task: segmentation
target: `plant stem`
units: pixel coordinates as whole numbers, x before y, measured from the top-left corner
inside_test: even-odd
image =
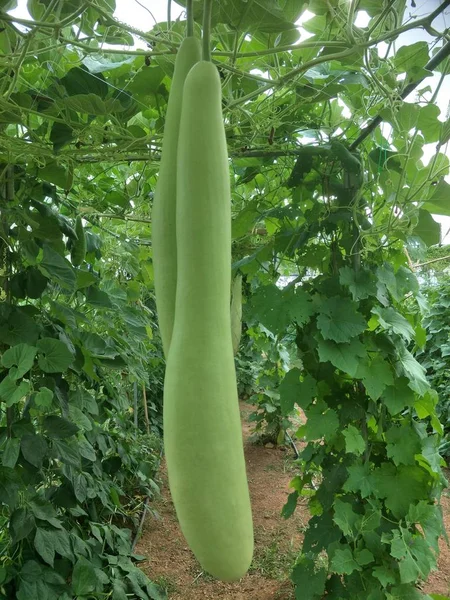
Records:
[[[193,0],[187,0],[186,8],[187,16],[187,37],[193,37],[194,35],[194,17],[193,4]]]
[[[203,26],[203,55],[202,57],[204,61],[211,61],[211,22],[212,6],[213,0],[204,0]]]

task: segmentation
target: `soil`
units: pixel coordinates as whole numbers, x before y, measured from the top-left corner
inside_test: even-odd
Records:
[[[147,516],[142,535],[134,551],[147,558],[138,564],[150,578],[166,589],[169,600],[293,600],[295,596],[289,578],[293,563],[300,549],[303,536],[309,517],[306,501],[298,506],[293,516],[286,521],[280,514],[290,491],[289,483],[298,470],[293,463],[295,456],[293,450],[285,447],[255,445],[251,440],[252,430],[247,417],[254,408],[241,402],[245,454],[254,521],[255,539],[255,551],[253,563],[248,574],[237,583],[218,582],[203,571],[185,542],[178,524],[167,483],[167,476],[164,462],[161,469],[161,498],[151,506],[152,514]],[[438,571],[432,573],[424,587],[423,592],[450,595],[450,549],[442,539],[440,545],[441,552],[438,564]],[[444,495],[443,504],[446,531],[450,537],[450,494]]]

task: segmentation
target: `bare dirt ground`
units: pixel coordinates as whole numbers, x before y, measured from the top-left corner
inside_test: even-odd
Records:
[[[292,518],[285,520],[280,513],[289,493],[289,483],[296,471],[293,461],[294,455],[292,449],[270,448],[252,444],[249,440],[252,432],[247,417],[253,408],[241,402],[241,410],[248,478],[254,519],[255,539],[255,550],[254,559],[249,573],[237,583],[220,583],[204,573],[183,538],[170,497],[164,463],[161,472],[162,485],[161,498],[152,507],[158,517],[147,516],[142,536],[135,549],[135,553],[148,557],[138,565],[156,582],[166,589],[169,600],[294,600],[294,593],[289,578],[292,566],[300,547],[309,516],[307,505],[299,505]],[[423,590],[428,593],[450,594],[450,548],[441,540],[441,554],[438,566],[439,570],[431,575]],[[443,497],[446,529],[450,537],[450,494]]]

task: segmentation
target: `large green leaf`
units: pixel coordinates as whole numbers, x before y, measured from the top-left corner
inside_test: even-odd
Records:
[[[72,352],[69,349],[66,344],[55,338],[41,338],[36,344],[38,352],[38,362],[41,369],[48,373],[56,373],[65,371],[72,363],[74,359]]]
[[[2,465],[5,467],[14,468],[18,459],[20,451],[20,438],[8,438],[5,445],[2,456]]]
[[[304,600],[317,600],[317,598],[321,598],[325,590],[325,585],[327,574],[325,568],[316,569],[314,561],[312,559],[305,556],[301,556],[298,562],[295,566],[291,575],[291,579],[296,586],[302,590],[302,596]]]
[[[52,567],[53,567],[55,555],[55,550],[54,531],[45,529],[38,527],[35,536],[34,541],[34,545],[37,551],[43,560]]]
[[[255,0],[250,3],[245,3],[240,0],[226,0],[219,3],[213,3],[212,23],[224,23],[243,32],[250,31],[254,32],[275,33],[293,29],[293,25],[304,10],[304,3],[297,0],[285,0],[275,3],[271,0]],[[194,2],[194,15],[196,19],[201,21],[202,17],[203,7],[201,2]],[[176,0],[179,5],[186,6],[185,0]]]
[[[359,340],[354,339],[347,343],[335,343],[335,341],[319,339],[318,344],[318,353],[321,362],[331,362],[337,368],[347,373],[353,377],[355,377],[361,360],[366,357],[366,350],[364,345]]]
[[[450,195],[450,184],[448,183],[442,178],[438,183],[429,199],[423,204],[423,208],[432,213],[446,216],[450,216],[450,205],[449,201]]]
[[[47,436],[53,439],[62,439],[70,437],[79,431],[78,426],[66,419],[59,417],[55,415],[49,415],[44,418],[43,423],[43,429]]]
[[[356,304],[344,297],[334,296],[322,303],[320,307],[320,313],[317,319],[317,325],[324,339],[334,341],[340,343],[349,341],[363,332],[366,328],[366,322],[363,316],[358,312]]]
[[[21,381],[18,385],[14,379],[8,375],[0,382],[0,399],[4,401],[8,407],[18,403],[22,399],[27,395],[30,389],[30,383],[27,381]]]
[[[18,379],[22,377],[30,370],[33,365],[35,356],[37,351],[35,347],[24,344],[20,344],[8,349],[3,355],[1,361],[3,366],[9,369],[9,376],[13,379]]]
[[[74,593],[79,596],[88,595],[96,589],[98,584],[98,577],[94,565],[85,558],[81,557],[77,562],[74,567],[72,575],[72,585]]]
[[[289,371],[285,376],[279,388],[281,409],[284,415],[288,415],[294,408],[297,403],[301,408],[306,409],[310,404],[317,393],[317,383],[309,374],[302,378],[300,369],[294,368]]]
[[[92,94],[98,96],[103,99],[108,95],[108,86],[104,77],[102,74],[91,74],[86,68],[75,67],[70,69],[64,77],[60,79],[59,83],[64,87],[69,97],[70,96],[76,96],[80,94]]]
[[[420,237],[427,246],[431,246],[439,244],[441,240],[441,224],[435,221],[428,210],[424,210],[420,209],[418,213],[418,221],[413,231],[413,235]]]
[[[98,95],[90,93],[92,94],[77,94],[63,99],[58,102],[59,105],[66,107],[77,112],[93,115],[108,115],[115,112],[120,112],[125,109],[118,99],[111,99],[103,100]]]
[[[72,127],[64,123],[55,122],[51,129],[50,136],[50,140],[52,143],[54,152],[56,153],[62,148],[73,140],[74,136],[74,131]]]
[[[42,260],[39,264],[39,268],[45,276],[65,289],[71,292],[75,290],[76,282],[76,273],[70,262],[64,257],[53,249],[48,245],[44,243],[43,252],[43,256]]]
[[[24,508],[18,508],[12,513],[9,524],[9,528],[13,544],[15,544],[28,536],[35,528],[35,520],[32,514]]]
[[[31,464],[37,468],[41,467],[48,450],[47,444],[45,440],[41,435],[36,434],[26,434],[21,438],[20,443],[21,451],[24,458]]]
[[[33,318],[29,316],[25,310],[20,308],[13,308],[9,315],[2,318],[0,324],[0,338],[3,343],[13,346],[17,344],[24,343],[31,345],[35,344],[39,334],[39,329]]]

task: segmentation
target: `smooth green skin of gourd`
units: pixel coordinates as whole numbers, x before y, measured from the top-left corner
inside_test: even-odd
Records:
[[[231,303],[231,326],[233,350],[234,355],[236,355],[239,349],[242,331],[242,275],[237,274],[232,284]]]
[[[221,84],[217,70],[212,63],[202,61],[193,67],[186,79],[184,91],[178,153],[177,239],[178,273],[174,330],[166,367],[164,395],[164,441],[170,488],[182,532],[204,570],[221,580],[232,581],[241,578],[249,568],[253,553],[253,526],[244,456],[231,333],[230,309],[231,259],[231,202],[228,159],[221,104]]]
[[[158,318],[164,353],[167,358],[173,328],[177,279],[176,236],[176,187],[177,153],[183,89],[185,79],[190,69],[201,57],[201,43],[197,38],[189,37],[183,40],[178,51],[175,63],[175,68],[169,95],[163,139],[159,175],[154,196],[152,214],[152,239],[154,274],[155,293]]]

